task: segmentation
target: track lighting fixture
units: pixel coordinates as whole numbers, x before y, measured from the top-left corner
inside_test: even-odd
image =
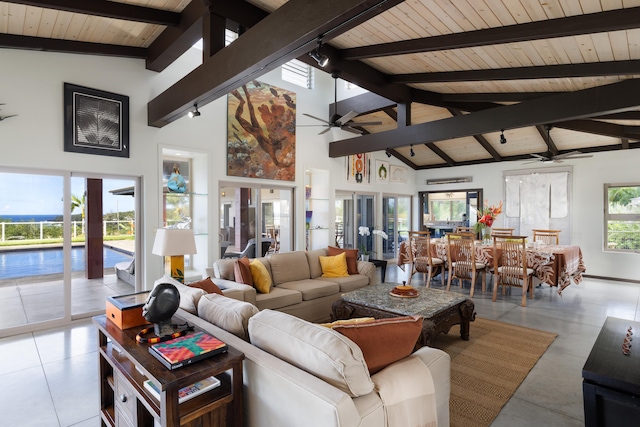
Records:
[[[320,50],[322,46],[322,37],[318,37],[318,47],[309,52],[309,56],[313,58],[318,64],[321,67],[325,67],[329,62],[329,58],[325,55],[320,52]]]
[[[410,150],[410,157],[414,157],[415,155],[415,153],[413,149],[413,144],[409,147],[411,147]]]
[[[389,159],[391,156],[392,156],[390,152],[387,150],[386,149],[385,153]]]
[[[507,142],[507,140],[505,136],[504,135],[504,131],[505,130],[501,129],[500,142],[502,144],[506,144]]]
[[[199,117],[201,114],[198,110],[197,104],[194,104],[194,110],[189,112],[188,114],[189,118]]]

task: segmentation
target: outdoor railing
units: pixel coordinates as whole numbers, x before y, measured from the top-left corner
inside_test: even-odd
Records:
[[[59,238],[63,238],[63,222],[47,221],[39,221],[37,222],[0,222],[0,242],[23,240],[42,240]],[[135,229],[133,220],[107,220],[103,222],[103,236],[129,235],[133,235]],[[85,226],[84,221],[72,221],[71,226],[72,234],[72,238],[84,234]]]

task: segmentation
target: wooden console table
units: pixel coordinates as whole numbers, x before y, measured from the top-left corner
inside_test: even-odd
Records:
[[[627,426],[640,419],[640,323],[608,316],[600,332],[582,371],[585,420],[585,427],[597,427]],[[622,346],[627,333],[628,327],[632,327],[633,339],[629,355],[623,354]]]
[[[332,306],[332,320],[339,320],[360,317],[373,317],[377,319],[403,316],[420,315],[424,318],[423,323],[423,329],[418,343],[422,346],[428,346],[439,333],[447,333],[453,325],[460,324],[460,332],[462,340],[469,340],[470,324],[475,318],[474,302],[463,295],[457,293],[428,288],[420,288],[418,298],[398,298],[389,294],[390,290],[398,284],[394,283],[382,283],[377,285],[372,285],[343,294]]]
[[[230,346],[228,351],[174,370],[169,370],[149,353],[147,344],[136,343],[136,335],[143,327],[121,330],[103,314],[92,319],[98,329],[100,392],[102,426],[151,426],[155,425],[168,426],[234,426],[239,427],[243,425],[243,391],[242,362],[245,355]],[[182,403],[178,404],[178,390],[210,376],[216,376],[221,382],[220,386]],[[150,379],[161,389],[160,400],[154,397],[144,386],[144,381]],[[180,319],[175,319],[177,323],[185,323]]]

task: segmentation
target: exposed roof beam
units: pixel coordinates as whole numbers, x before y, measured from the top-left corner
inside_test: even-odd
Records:
[[[8,34],[0,34],[0,48],[20,49],[68,53],[98,55],[134,58],[144,59],[147,54],[147,49],[143,48],[128,46],[92,43],[77,41],[54,39],[26,36],[20,36]]]
[[[592,117],[593,119],[610,120],[640,120],[640,111],[625,111],[627,112],[616,113],[614,114],[600,115]]]
[[[415,39],[347,49],[343,50],[343,59],[348,60],[359,60],[368,58],[379,57],[464,48],[553,38],[637,28],[640,26],[640,7],[636,7],[548,20],[452,34]]]
[[[442,94],[443,101],[448,102],[463,102],[467,103],[476,102],[519,102],[527,100],[534,99],[559,93],[561,92],[515,92],[507,93],[501,92],[499,93],[466,93]]]
[[[337,102],[337,106],[331,103],[329,107],[329,111],[333,111],[336,106],[338,111],[358,111],[361,115],[381,110],[385,108],[394,106],[398,103],[389,100],[373,92],[367,92],[362,94],[342,100]]]
[[[629,149],[629,139],[625,138],[621,138],[621,143],[622,149]]]
[[[426,146],[438,156],[446,162],[448,166],[456,166],[456,162],[437,146],[432,142],[431,142],[423,144]]]
[[[414,144],[441,141],[502,130],[578,119],[595,115],[612,113],[635,108],[640,104],[640,100],[636,95],[640,89],[640,80],[631,79],[613,84],[545,97],[507,106],[503,106],[450,118],[444,119],[359,137],[329,143],[329,157],[338,157],[363,152],[370,152]]]
[[[501,156],[486,139],[483,135],[473,135],[477,142],[492,156],[495,161],[501,161]],[[448,108],[448,110],[454,117],[464,115],[460,110],[452,108]]]
[[[5,0],[6,2],[63,11],[95,16],[152,24],[167,26],[177,26],[180,20],[180,14],[175,12],[164,10],[122,3],[114,1],[98,0],[43,0],[39,1],[27,0]]]
[[[470,81],[536,79],[603,76],[612,76],[640,74],[640,60],[630,60],[628,61],[616,61],[580,64],[571,64],[495,69],[425,73],[403,74],[393,75],[388,78],[390,82],[403,84],[416,83],[450,82]]]
[[[247,31],[229,46],[217,53],[204,63],[148,103],[148,124],[159,128],[185,115],[194,102],[204,105],[227,94],[231,91],[290,60],[310,51],[314,48],[318,37],[330,33],[332,38],[338,36],[340,31],[347,31],[352,21],[373,16],[398,3],[400,0],[327,0],[320,2],[313,0],[290,0]]]
[[[636,126],[624,126],[605,122],[590,120],[571,120],[555,123],[554,126],[560,128],[587,133],[595,134],[605,136],[634,140],[640,139],[640,127]]]
[[[395,121],[397,122],[398,119],[396,110],[395,110],[391,107],[387,107],[382,109],[382,111]]]

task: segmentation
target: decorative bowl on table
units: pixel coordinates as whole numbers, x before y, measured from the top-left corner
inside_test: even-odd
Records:
[[[410,298],[417,297],[418,293],[417,289],[413,288],[412,286],[404,285],[399,285],[390,290],[390,294],[391,296],[403,298]]]

